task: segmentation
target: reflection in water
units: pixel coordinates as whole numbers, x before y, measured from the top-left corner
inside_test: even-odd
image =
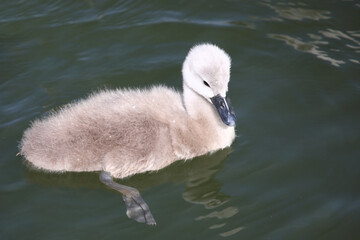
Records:
[[[330,29],[320,30],[318,34],[308,33],[308,35],[312,40],[308,41],[304,41],[299,38],[297,38],[282,34],[269,34],[268,36],[271,38],[284,41],[287,45],[291,46],[296,50],[313,54],[318,58],[330,62],[334,66],[338,67],[342,64],[345,64],[347,59],[350,63],[351,62],[359,64],[359,60],[355,59],[357,56],[352,56],[348,54],[339,54],[346,51],[347,52],[360,53],[360,42],[355,38],[360,36],[355,32],[349,31],[349,35],[338,30]],[[324,50],[320,50],[320,45],[329,45],[332,38],[341,42],[340,47],[346,46],[348,48],[346,49],[339,48],[339,49],[332,48],[329,50],[337,54],[338,52],[338,57],[343,57],[343,60],[339,60],[329,56],[330,53]],[[352,43],[345,43],[350,41]]]
[[[185,185],[185,190],[182,197],[188,202],[202,205],[207,209],[213,209],[219,207],[228,201],[231,197],[221,192],[222,184],[219,180],[215,179],[215,175],[222,169],[223,162],[232,150],[231,147],[210,155],[199,157],[185,162],[181,161],[176,162],[168,167],[157,172],[141,174],[119,181],[123,184],[134,187],[140,190],[152,187],[168,182],[183,182]],[[27,176],[31,181],[54,186],[58,186],[94,188],[106,188],[100,181],[98,173],[91,172],[89,173],[72,173],[68,172],[59,174],[34,171],[26,169]],[[233,206],[229,206],[221,210],[212,211],[208,215],[195,217],[195,220],[205,220],[215,218],[222,220],[230,218],[237,214],[239,210]],[[244,228],[239,226],[238,228],[219,234],[224,237],[231,236]],[[209,229],[217,229],[227,225],[223,222],[218,224],[210,226]]]
[[[225,232],[219,234],[220,236],[225,237],[231,236],[244,229],[246,227],[239,227],[235,228],[229,231]]]
[[[319,30],[315,33],[300,33],[303,37],[295,36],[291,36],[287,34],[279,33],[267,34],[271,38],[283,41],[288,45],[299,51],[309,53],[314,55],[320,59],[328,62],[337,67],[348,62],[359,64],[358,56],[349,54],[349,53],[360,54],[360,42],[358,39],[360,36],[359,31],[347,31],[345,32],[335,29],[328,28],[323,30]],[[268,2],[264,4],[273,10],[278,14],[281,21],[287,20],[306,21],[323,21],[331,18],[329,11],[308,9],[297,7],[295,3],[283,5],[286,3],[281,5]],[[289,29],[292,33],[295,29]]]
[[[209,214],[204,216],[200,216],[196,218],[196,220],[200,220],[209,218],[213,218],[224,219],[229,218],[237,214],[238,213],[238,209],[234,207],[229,207],[219,211],[214,211]]]
[[[117,182],[142,190],[168,182],[185,182],[186,186],[185,195],[189,196],[189,202],[206,204],[208,197],[206,196],[199,196],[202,195],[212,193],[218,193],[221,188],[222,184],[220,181],[214,179],[214,175],[221,170],[223,161],[224,161],[231,151],[231,147],[210,155],[200,157],[187,161],[178,161],[163,169],[156,172],[150,172],[142,174],[138,174],[126,179],[118,179]],[[33,171],[30,165],[26,170],[26,176],[30,181],[52,186],[62,186],[80,188],[78,187],[91,188],[104,188],[104,186],[99,180],[99,174],[95,172],[75,172],[51,173],[34,170]],[[200,186],[209,189],[205,192]],[[226,200],[230,198],[229,196],[219,198],[221,199],[225,198]]]
[[[296,50],[313,54],[314,55],[318,58],[329,62],[334,66],[339,67],[340,65],[346,63],[343,61],[334,59],[328,56],[326,52],[320,50],[318,45],[316,44],[327,44],[327,42],[304,42],[299,39],[285,35],[281,34],[269,34],[269,37],[275,39],[279,40],[283,40],[286,44],[292,46]]]
[[[230,151],[230,148],[226,151],[220,151],[212,155],[206,157],[206,165],[202,165],[201,171],[196,171],[196,173],[191,175],[186,181],[186,186],[185,191],[183,194],[184,199],[189,202],[204,205],[206,209],[211,209],[219,207],[225,203],[228,202],[231,197],[221,192],[222,183],[214,177],[220,169],[219,167]],[[214,218],[223,221],[236,215],[239,211],[237,207],[230,206],[220,210],[215,210],[206,215],[196,217],[195,220],[199,221],[202,220],[206,220]],[[220,236],[225,237],[231,236],[246,228],[241,226],[230,230],[228,230],[219,234]],[[211,225],[208,229],[219,229],[225,226],[227,222],[222,222],[220,223]],[[200,169],[194,166],[194,169]]]
[[[300,20],[298,21],[305,20],[320,20],[327,19],[331,18],[329,16],[330,12],[329,11],[319,10],[307,9],[298,7],[280,6],[276,6],[268,4],[264,4],[267,6],[276,11],[277,14],[281,17],[290,20]]]
[[[226,225],[227,224],[224,223],[220,224],[216,224],[209,227],[209,229],[215,229],[220,228]]]
[[[356,31],[348,31],[349,33],[349,35],[338,30],[328,29],[325,31],[319,31],[324,37],[331,38],[338,40],[343,40],[341,39],[349,40],[353,43],[351,44],[346,44],[347,47],[359,50],[360,48],[360,42],[355,39],[355,37],[360,37],[359,34],[358,35]],[[351,35],[355,36],[353,37],[349,36]],[[353,45],[354,44],[356,45]],[[359,54],[359,51],[358,52]]]
[[[231,206],[219,211],[214,211],[204,216],[200,216],[195,219],[198,220],[205,220],[211,218],[216,218],[220,220],[230,218],[234,216],[239,212],[238,208]],[[219,234],[220,236],[225,237],[231,236],[244,229],[246,228],[244,226],[240,226],[230,230],[223,232]],[[222,223],[220,224],[216,224],[209,227],[209,229],[218,229],[223,227],[227,224],[226,223]]]
[[[212,155],[206,156],[206,160],[204,161],[206,165],[202,164],[204,166],[197,166],[201,163],[196,161],[192,167],[196,171],[191,173],[188,177],[186,181],[186,185],[185,190],[183,194],[183,198],[187,201],[191,203],[200,204],[204,205],[205,208],[209,209],[217,207],[223,204],[229,200],[230,196],[220,192],[220,190],[223,184],[218,180],[214,178],[217,173],[221,168],[221,164],[230,152],[232,150],[228,149],[227,150],[219,151]]]

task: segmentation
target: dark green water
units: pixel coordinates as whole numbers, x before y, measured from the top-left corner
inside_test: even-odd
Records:
[[[360,239],[360,1],[187,1],[83,1],[0,1],[0,239],[338,239]],[[232,57],[232,74],[229,93],[238,116],[236,140],[232,148],[186,162],[178,162],[159,172],[139,175],[119,182],[137,187],[150,207],[158,225],[151,227],[128,220],[120,194],[109,190],[98,182],[98,173],[52,174],[29,170],[16,155],[18,142],[31,121],[51,110],[101,88],[142,87],[160,83],[181,89],[181,64],[190,47],[199,42],[212,42],[225,49]]]

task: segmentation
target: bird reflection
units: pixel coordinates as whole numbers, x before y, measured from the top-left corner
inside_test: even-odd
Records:
[[[129,178],[121,180],[117,180],[117,182],[142,190],[170,182],[182,183],[185,184],[185,190],[182,196],[188,202],[196,204],[200,204],[209,209],[219,206],[228,201],[231,197],[221,192],[223,183],[214,177],[223,167],[223,162],[233,149],[228,148],[215,152],[214,154],[198,157],[191,160],[183,161],[178,161],[168,167],[156,172],[152,172],[135,175]],[[105,188],[98,180],[98,173],[91,172],[87,173],[80,173],[70,172],[55,174],[26,169],[26,174],[28,179],[33,182],[46,185],[50,185],[54,187],[63,186],[73,188]]]

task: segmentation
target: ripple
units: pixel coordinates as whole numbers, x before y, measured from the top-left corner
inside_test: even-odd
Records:
[[[263,2],[263,4],[276,12],[278,18],[287,25],[292,23],[284,20],[299,21],[303,22],[308,21],[316,21],[320,24],[314,23],[310,29],[318,29],[312,32],[303,32],[303,25],[299,25],[290,29],[285,32],[270,33],[268,36],[273,39],[280,40],[291,46],[297,51],[309,53],[316,56],[317,58],[328,62],[335,67],[339,67],[347,62],[358,64],[360,59],[356,54],[360,53],[360,31],[358,30],[335,29],[331,23],[340,21],[336,17],[336,10],[334,9],[331,11],[319,9],[311,9],[308,5],[299,3],[273,3],[269,1]],[[332,27],[323,28],[323,25]]]
[[[283,34],[269,34],[268,36],[271,38],[284,41],[287,45],[291,46],[296,50],[303,52],[309,53],[314,55],[318,58],[329,62],[334,66],[339,67],[340,65],[345,63],[346,62],[342,60],[338,60],[331,57],[324,51],[320,50],[318,46],[315,44],[327,44],[327,42],[307,42],[303,41],[300,39]]]
[[[322,35],[328,38],[331,38],[339,40],[344,39],[345,39],[349,40],[358,45],[358,48],[360,48],[360,42],[358,41],[354,38],[339,30],[332,29],[328,29],[324,31],[319,31]],[[355,34],[353,35],[359,37],[359,35]]]
[[[205,219],[212,218],[224,219],[232,217],[238,213],[239,212],[238,208],[234,207],[229,207],[219,211],[214,211],[206,215],[202,216],[198,216],[195,220],[201,220]]]
[[[216,224],[209,227],[209,229],[217,229],[222,227],[226,225],[226,223],[222,223],[220,224]]]
[[[360,41],[356,38],[359,38],[359,34],[358,31],[348,31],[346,32],[334,29],[329,28],[324,30],[320,30],[315,33],[307,33],[307,36],[311,39],[307,41],[299,37],[292,37],[288,35],[284,34],[268,34],[269,37],[275,39],[283,41],[288,45],[299,51],[309,53],[314,55],[318,58],[331,63],[334,66],[338,67],[341,65],[346,63],[346,61],[359,64],[358,54],[357,56],[356,54],[360,53]],[[337,58],[330,56],[334,53],[336,53]],[[324,46],[328,45],[327,49],[324,48]],[[323,51],[321,47],[325,49]]]
[[[321,10],[309,9],[299,7],[283,6],[279,6],[268,4],[266,2],[265,6],[266,5],[272,9],[281,17],[285,19],[292,20],[296,20],[300,21],[305,20],[312,20],[316,21],[330,19],[330,12],[325,10]]]
[[[4,195],[2,205],[5,211],[1,222],[6,236],[21,239],[35,232],[43,238],[121,238],[142,239],[146,237],[184,239],[193,236],[202,239],[234,238],[238,239],[275,238],[292,238],[313,239],[322,234],[322,238],[355,234],[360,206],[356,184],[359,180],[358,167],[359,106],[360,86],[358,75],[360,44],[360,30],[356,22],[360,5],[347,1],[333,1],[329,2],[309,1],[305,3],[267,0],[257,1],[194,1],[190,3],[158,1],[27,1],[21,0],[0,2],[0,63],[0,123],[2,146],[2,178],[8,180],[0,185],[0,192]],[[237,128],[237,140],[233,146],[234,152],[223,151],[186,162],[179,162],[162,171],[135,176],[130,180],[121,180],[147,190],[144,196],[161,224],[153,230],[128,220],[123,212],[124,206],[119,195],[108,191],[99,183],[97,173],[73,173],[60,176],[26,169],[25,177],[12,178],[23,168],[21,161],[15,158],[17,142],[30,121],[45,111],[70,101],[98,88],[149,85],[156,82],[180,86],[181,63],[189,47],[199,41],[210,41],[225,47],[233,59],[232,93],[240,115]],[[167,201],[174,205],[171,213],[162,207]],[[284,66],[274,67],[276,62],[284,62]],[[311,66],[305,66],[309,57]],[[291,60],[285,63],[283,56]]]
[[[220,233],[219,235],[223,237],[228,237],[233,235],[246,228],[244,227],[238,227],[236,228],[235,228],[226,232]]]

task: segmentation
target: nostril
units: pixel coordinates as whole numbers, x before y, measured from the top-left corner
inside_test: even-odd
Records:
[[[220,108],[223,109],[225,108],[225,106],[224,102],[221,102],[220,104]]]

